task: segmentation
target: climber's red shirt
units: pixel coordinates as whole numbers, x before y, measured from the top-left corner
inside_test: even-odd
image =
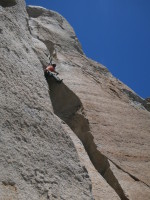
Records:
[[[55,68],[51,65],[50,65],[45,69],[51,72],[55,72]]]

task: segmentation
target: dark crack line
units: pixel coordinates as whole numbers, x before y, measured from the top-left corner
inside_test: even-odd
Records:
[[[150,187],[147,183],[146,183],[136,177],[128,172],[122,168],[109,158],[107,159],[109,160],[119,169],[130,176],[132,179],[138,182],[140,182],[147,186],[149,189]]]

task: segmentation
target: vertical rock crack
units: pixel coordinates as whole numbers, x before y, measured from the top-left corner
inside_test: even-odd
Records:
[[[96,144],[95,144],[93,139],[94,139],[91,133],[89,125],[89,122],[85,115],[83,106],[78,96],[65,85],[64,83],[58,84],[55,81],[52,77],[51,77],[47,79],[47,80],[49,87],[49,93],[53,108],[55,114],[60,118],[69,126],[82,142],[87,153],[96,170],[100,173],[107,182],[115,191],[117,193],[121,200],[129,200],[125,194],[122,188],[117,179],[111,170],[109,162],[106,156],[101,153],[97,148]]]

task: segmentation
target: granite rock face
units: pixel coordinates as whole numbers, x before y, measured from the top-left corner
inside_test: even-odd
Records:
[[[80,159],[85,165],[89,173],[92,183],[92,191],[95,199],[150,199],[150,175],[149,171],[150,165],[150,146],[149,148],[150,140],[149,134],[150,126],[150,108],[148,102],[137,95],[129,88],[111,75],[111,73],[103,66],[98,63],[87,58],[83,53],[81,47],[76,38],[74,32],[63,17],[57,13],[40,7],[28,7],[27,9],[29,16],[29,24],[32,36],[45,44],[51,55],[55,52],[53,58],[57,66],[61,78],[63,78],[63,83],[59,85],[51,78],[48,79],[49,93],[54,113],[70,127],[73,132],[81,141],[87,154],[86,157],[76,141],[76,139],[72,139],[78,151]],[[86,161],[87,155],[90,161]],[[92,162],[93,167],[90,167]]]
[[[84,166],[80,163],[77,152],[71,139],[67,132],[65,131],[55,115],[53,114],[49,97],[47,84],[43,74],[42,56],[44,56],[47,50],[44,44],[37,40],[33,42],[28,25],[28,16],[26,10],[26,6],[23,0],[17,0],[15,5],[12,1],[1,1],[0,4],[0,105],[0,192],[0,200],[26,200],[69,199],[79,200],[93,199],[91,191],[91,183],[87,171]],[[41,55],[41,61],[37,56],[34,49],[34,43],[41,47],[35,50],[39,52],[45,48]]]
[[[72,28],[64,18],[56,12],[47,10],[40,7],[28,7],[27,11],[23,0],[9,0],[0,2],[0,61],[0,87],[1,91],[0,96],[1,105],[0,110],[0,127],[1,131],[0,140],[1,149],[0,154],[0,200],[7,199],[31,199],[35,200],[40,199],[65,199],[83,200],[93,199],[130,200],[128,199],[146,200],[150,199],[150,125],[150,106],[148,101],[143,99],[137,95],[129,88],[111,75],[107,68],[98,63],[87,58],[84,54],[80,44]],[[52,77],[48,77],[46,82],[43,71],[49,62],[48,57],[49,53],[53,58],[53,62],[57,63],[57,69],[63,81],[60,85]]]

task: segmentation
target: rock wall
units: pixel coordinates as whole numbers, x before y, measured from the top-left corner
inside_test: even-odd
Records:
[[[57,199],[92,200],[91,187],[91,183],[87,171],[84,166],[80,163],[76,149],[70,137],[64,129],[61,124],[53,113],[49,97],[47,84],[43,74],[43,66],[36,53],[34,47],[34,42],[29,30],[28,21],[28,16],[26,10],[26,6],[23,0],[19,0],[13,3],[15,1],[1,1],[0,4],[0,100],[1,104],[0,109],[0,192],[0,200],[8,199],[31,200]],[[37,44],[41,47],[38,49],[39,53],[41,48],[46,50],[42,55],[45,55],[47,49],[44,44],[36,40]],[[45,57],[45,62],[49,61]]]
[[[150,181],[149,166],[150,168],[149,155],[149,149],[150,139],[149,141],[150,119],[149,106],[147,102],[136,94],[129,88],[111,75],[111,73],[103,66],[98,63],[87,58],[82,52],[81,46],[76,40],[74,32],[63,17],[55,12],[38,7],[28,7],[27,9],[29,16],[29,24],[32,36],[45,44],[51,55],[55,51],[54,61],[57,64],[60,77],[64,79],[62,84],[57,84],[51,77],[47,80],[50,92],[49,93],[54,113],[68,125],[81,141],[90,160],[96,171],[87,166],[86,158],[81,153],[80,158],[83,156],[82,161],[84,160],[91,178],[93,195],[97,199],[150,199],[150,194],[149,187]],[[92,173],[97,175],[97,177],[92,176]],[[113,196],[108,196],[108,191]],[[35,10],[38,15],[34,16]],[[99,186],[104,186],[101,190]],[[80,149],[77,151],[80,153]],[[78,144],[76,148],[78,149]]]
[[[45,199],[101,199],[126,200],[130,199],[145,200],[150,200],[150,175],[149,171],[150,165],[150,139],[149,135],[150,131],[150,107],[148,102],[137,95],[129,88],[111,75],[107,68],[96,62],[86,57],[83,52],[80,44],[72,28],[64,18],[56,12],[47,10],[40,7],[28,7],[26,12],[25,4],[23,0],[19,0],[11,1],[1,1],[0,14],[1,18],[0,29],[1,64],[0,71],[1,93],[0,97],[1,101],[0,113],[1,131],[0,143],[1,147],[0,178],[0,189],[1,199]],[[53,58],[53,62],[57,63],[57,69],[63,81],[60,85],[51,77],[45,80],[43,70],[47,65],[49,53]]]

